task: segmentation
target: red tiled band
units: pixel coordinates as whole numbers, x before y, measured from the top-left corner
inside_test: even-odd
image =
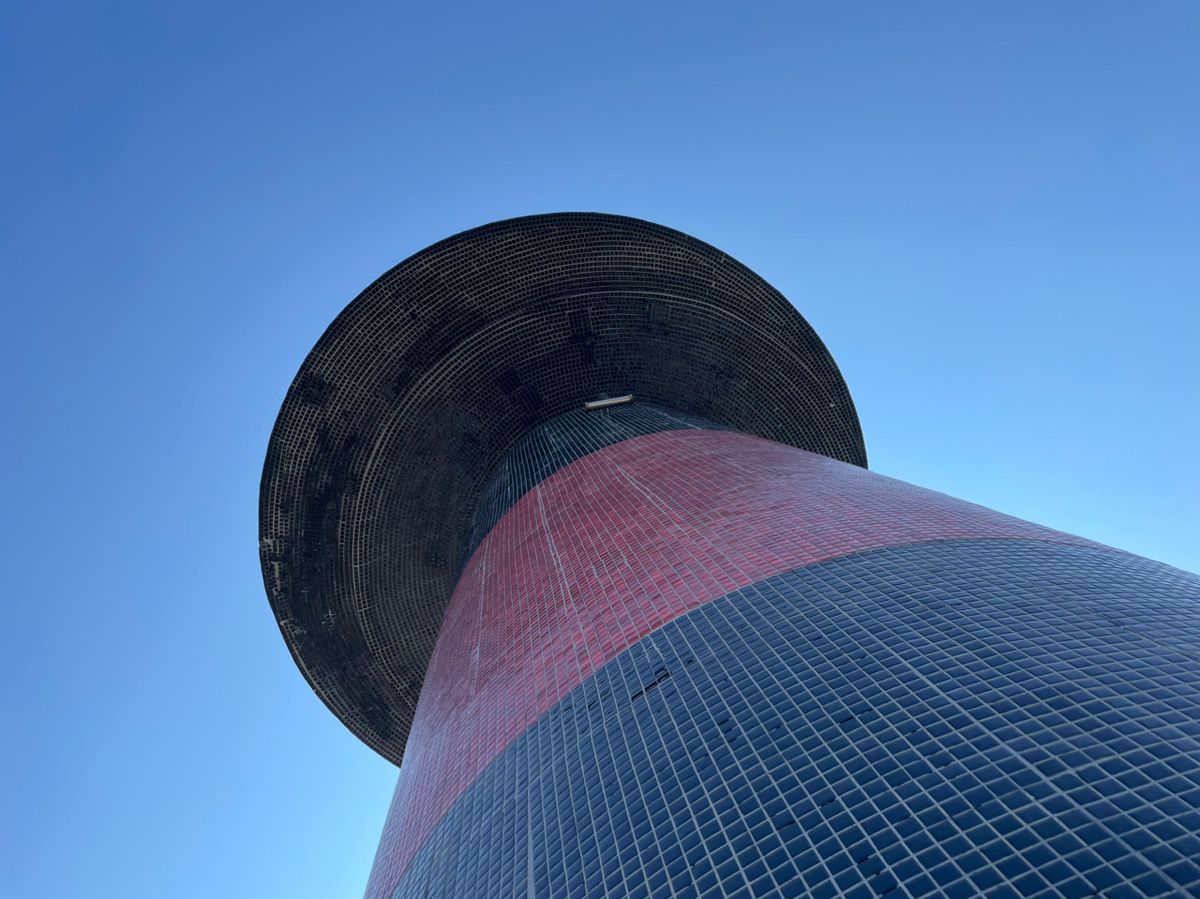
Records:
[[[509,743],[595,670],[663,624],[711,600],[780,572],[865,550],[936,540],[971,538],[1020,538],[1079,544],[1088,542],[818,455],[735,432],[679,429],[628,439],[572,462],[529,491],[502,517],[471,557],[449,604],[427,674],[367,894],[387,898],[414,855],[457,798]]]

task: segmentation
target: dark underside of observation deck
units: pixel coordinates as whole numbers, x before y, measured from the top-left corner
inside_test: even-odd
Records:
[[[590,213],[563,213],[508,220],[459,234],[414,255],[372,284],[339,315],[304,362],[283,403],[267,453],[260,499],[261,553],[266,589],[287,644],[313,689],[353,732],[386,757],[399,764],[429,655],[469,539],[473,510],[489,474],[511,446],[534,427],[598,397],[632,393],[637,400],[864,466],[862,434],[843,379],[819,338],[781,294],[747,268],[704,242],[637,219]]]

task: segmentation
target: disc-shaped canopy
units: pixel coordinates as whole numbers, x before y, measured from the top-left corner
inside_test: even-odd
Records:
[[[782,295],[746,267],[698,239],[646,221],[604,214],[562,213],[511,219],[458,234],[415,254],[375,281],[336,318],[306,359],[286,395],[269,443],[260,495],[261,556],[266,588],[282,633],[298,665],[317,694],[354,733],[398,765],[439,625],[461,565],[472,509],[488,474],[510,445],[534,426],[599,397],[626,395],[859,465],[866,464],[860,427],[843,379],[820,339]]]

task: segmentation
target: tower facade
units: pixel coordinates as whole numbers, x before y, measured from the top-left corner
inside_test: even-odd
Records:
[[[408,259],[357,297],[320,340],[294,381],[271,438],[261,496],[263,578],[285,638],[315,691],[355,733],[401,768],[366,895],[375,897],[1144,896],[1200,893],[1200,577],[868,472],[859,426],[841,375],[818,338],[783,298],[750,271],[713,248],[671,230],[618,216],[566,214],[511,220],[461,234]]]

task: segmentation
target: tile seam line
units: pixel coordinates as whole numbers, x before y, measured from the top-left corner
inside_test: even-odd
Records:
[[[492,758],[451,804],[429,831],[422,843],[398,877],[396,885],[387,895],[393,899],[403,877],[425,845],[473,784],[515,743],[531,729],[544,716],[552,711],[604,667],[665,627],[688,617],[711,604],[763,581],[820,565],[893,550],[911,547],[953,543],[969,544],[980,543],[1028,543],[1061,546],[1090,552],[1118,554],[1134,559],[1142,558],[1134,553],[1094,542],[1081,542],[1077,540],[1021,536],[988,536],[984,537],[959,537],[937,538],[880,546],[833,555],[766,575],[736,589],[713,597],[658,625],[612,656],[532,721]]]

